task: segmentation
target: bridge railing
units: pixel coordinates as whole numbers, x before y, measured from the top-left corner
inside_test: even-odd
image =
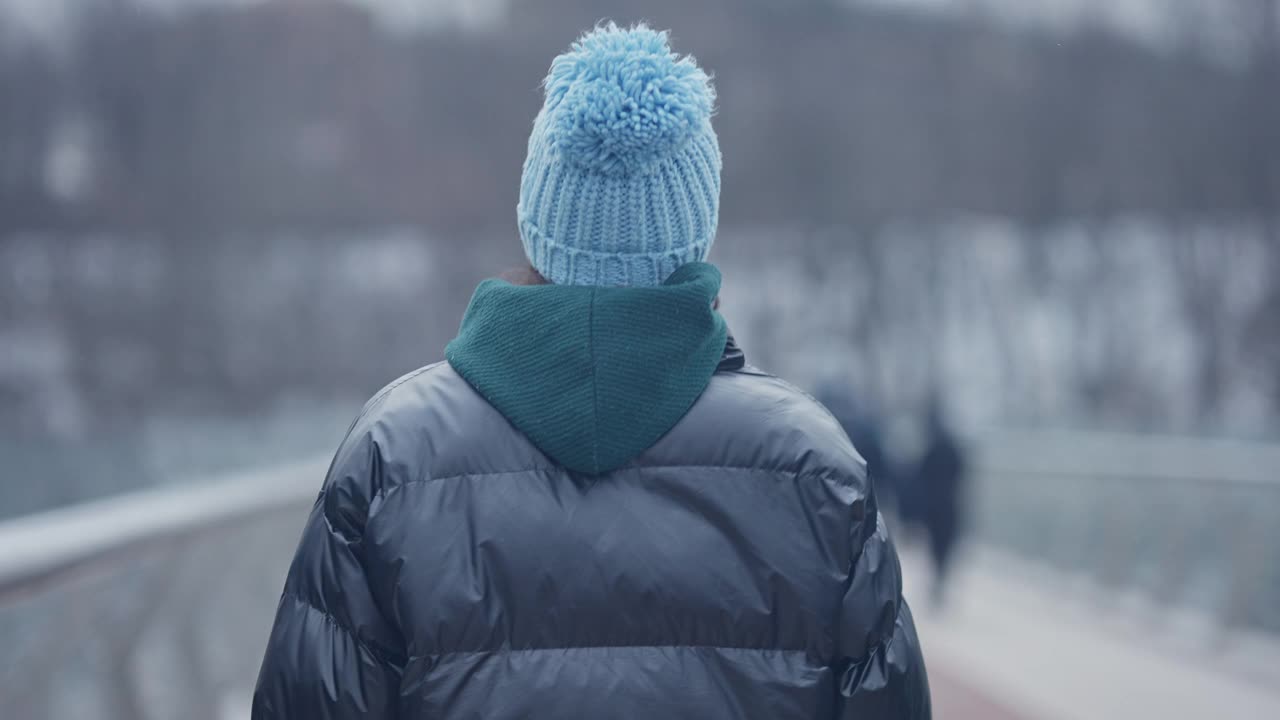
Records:
[[[1158,607],[1198,612],[1225,629],[1280,631],[1280,446],[1189,438],[1074,432],[1002,432],[985,433],[974,447],[975,463],[971,501],[973,534],[978,541],[997,545],[1093,582],[1109,596],[1137,592]]]
[[[0,525],[0,716],[36,720],[75,718],[87,720],[143,720],[179,717],[206,720],[243,717],[284,574],[308,506],[314,501],[326,466],[323,459],[243,473],[213,481],[122,496],[24,517]]]

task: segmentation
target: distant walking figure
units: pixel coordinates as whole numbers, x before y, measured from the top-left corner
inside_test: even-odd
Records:
[[[716,235],[721,159],[711,121],[714,96],[709,79],[691,58],[673,55],[664,32],[607,25],[585,35],[552,64],[524,163],[517,215],[530,270],[480,283],[445,359],[394,381],[368,402],[337,452],[289,571],[253,699],[252,718],[451,720],[913,720],[930,718],[928,684],[911,614],[902,597],[898,558],[868,487],[865,467],[829,412],[791,385],[748,366],[715,306],[722,276],[704,261]]]
[[[926,446],[915,474],[911,491],[916,507],[913,515],[924,526],[934,567],[933,601],[938,605],[943,602],[954,549],[962,527],[963,494],[966,477],[966,463],[962,449],[947,424],[940,403],[934,401],[930,405],[926,418]]]

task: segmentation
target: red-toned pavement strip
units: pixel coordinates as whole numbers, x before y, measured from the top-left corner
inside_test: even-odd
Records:
[[[936,663],[928,665],[928,669],[933,708],[933,717],[937,720],[1039,720],[1026,715],[1018,713],[986,694],[968,685],[950,673],[946,667]]]

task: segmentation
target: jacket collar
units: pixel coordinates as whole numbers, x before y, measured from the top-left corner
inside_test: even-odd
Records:
[[[745,355],[736,341],[732,334],[728,334],[721,359],[716,369],[717,372],[735,371],[743,369],[746,364]]]

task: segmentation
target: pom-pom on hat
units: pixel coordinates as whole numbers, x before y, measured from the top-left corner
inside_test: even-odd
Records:
[[[669,47],[667,34],[642,25],[624,29],[610,22],[585,34],[565,53],[555,58],[544,82],[545,102],[534,123],[523,171],[517,212],[522,243],[533,267],[554,284],[617,286],[651,286],[661,284],[679,265],[706,259],[717,230],[721,157],[711,120],[716,96],[709,78],[690,57],[678,57]]]

